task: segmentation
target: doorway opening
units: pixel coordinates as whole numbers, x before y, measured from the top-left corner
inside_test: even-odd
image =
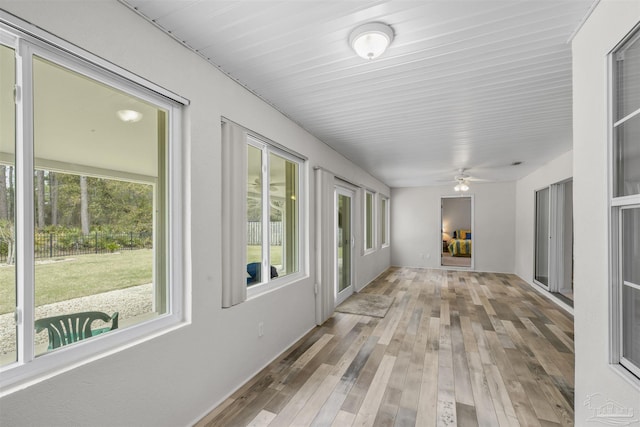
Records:
[[[441,266],[448,267],[473,268],[474,252],[472,243],[474,234],[473,229],[473,196],[441,196],[441,240],[440,244],[442,248],[441,253]]]

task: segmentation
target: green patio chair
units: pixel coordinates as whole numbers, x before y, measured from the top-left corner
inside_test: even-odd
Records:
[[[103,312],[91,311],[56,316],[39,319],[35,321],[35,330],[38,333],[47,328],[48,333],[49,343],[48,350],[50,350],[101,334],[118,328],[118,317],[119,313],[117,311],[111,316]],[[94,329],[90,327],[95,320],[101,320],[105,322],[111,321],[111,326]]]

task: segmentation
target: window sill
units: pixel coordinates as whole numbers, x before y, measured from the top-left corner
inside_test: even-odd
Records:
[[[247,289],[247,300],[253,299],[270,292],[292,284],[297,283],[309,277],[303,273],[299,272],[295,273],[275,279],[265,283],[253,285]]]
[[[128,328],[115,331],[112,333],[101,335],[98,339],[84,340],[38,356],[28,363],[22,364],[16,362],[0,368],[0,398],[71,370],[145,342],[190,324],[186,320],[180,318],[177,314],[163,316]]]
[[[612,370],[619,376],[629,384],[636,389],[640,391],[640,378],[637,377],[628,370],[618,363],[614,363],[609,365]]]

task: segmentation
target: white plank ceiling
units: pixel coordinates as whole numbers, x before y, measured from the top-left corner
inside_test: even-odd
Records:
[[[452,178],[461,167],[473,176],[495,182],[518,179],[572,148],[571,37],[590,10],[594,0],[407,1],[319,0],[260,1],[178,0],[122,0],[129,6],[283,112],[311,133],[392,187],[430,185]],[[374,21],[391,25],[396,36],[386,54],[371,62],[356,56],[348,44],[349,32],[358,25]],[[515,161],[523,161],[521,166],[510,166]]]

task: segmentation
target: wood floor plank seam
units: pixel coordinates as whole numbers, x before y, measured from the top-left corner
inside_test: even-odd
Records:
[[[305,427],[392,426],[400,427],[463,426],[572,426],[574,414],[574,337],[572,316],[548,300],[514,274],[392,267],[375,279],[362,292],[395,297],[385,318],[338,313],[300,339],[199,422],[196,427],[237,426]]]

